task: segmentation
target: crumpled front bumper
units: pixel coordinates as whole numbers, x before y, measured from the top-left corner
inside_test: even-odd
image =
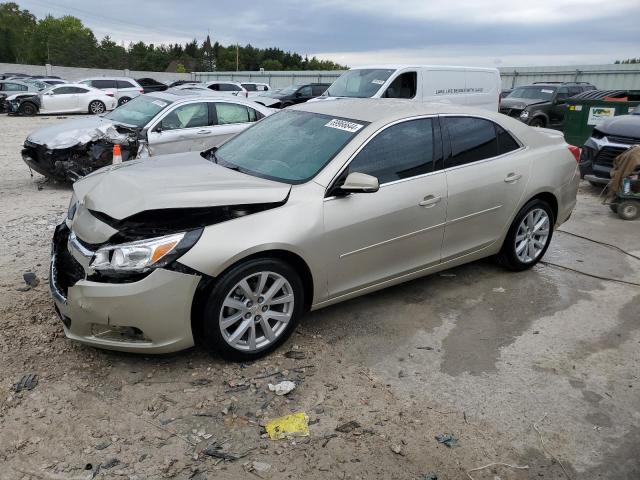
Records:
[[[194,341],[191,329],[191,307],[200,276],[158,268],[140,280],[130,282],[110,283],[88,280],[83,267],[75,258],[76,253],[72,254],[68,245],[68,229],[64,223],[55,230],[49,283],[56,310],[63,322],[65,335],[69,338],[95,347],[130,352],[165,353],[177,351],[193,346]]]

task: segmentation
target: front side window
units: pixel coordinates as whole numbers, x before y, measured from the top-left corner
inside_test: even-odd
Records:
[[[312,95],[312,91],[311,86],[303,86],[299,91],[300,96],[305,97],[309,97]]]
[[[489,120],[470,117],[443,117],[448,130],[451,147],[451,157],[448,161],[446,166],[451,167],[470,163],[497,156],[498,154],[498,142],[496,134],[495,124]]]
[[[152,97],[148,95],[140,95],[104,116],[116,122],[136,127],[143,127],[147,124],[162,111],[172,103],[165,100]]]
[[[418,119],[400,123],[387,128],[378,134],[363,148],[349,165],[349,172],[359,172],[375,176],[381,184],[428,173],[433,171],[434,147],[433,119]]]
[[[312,85],[312,96],[319,96],[323,94],[327,89],[329,85]]]
[[[396,77],[383,95],[386,98],[399,98],[410,99],[415,97],[417,86],[417,72],[406,72]]]
[[[299,111],[283,110],[264,119],[227,142],[215,152],[215,159],[222,165],[256,176],[292,184],[304,183],[317,175],[346,144],[369,123],[363,121],[337,118],[326,115]]]
[[[162,130],[170,130],[191,128],[208,126],[209,122],[208,117],[208,108],[207,103],[201,102],[203,103],[197,103],[182,105],[176,108],[164,117],[161,123]]]
[[[52,91],[54,95],[69,94],[78,93],[74,87],[68,87],[64,86],[62,87],[54,88]]]
[[[342,97],[369,98],[376,94],[381,87],[394,72],[396,70],[390,69],[354,69],[344,73],[331,85],[327,91],[327,96]]]

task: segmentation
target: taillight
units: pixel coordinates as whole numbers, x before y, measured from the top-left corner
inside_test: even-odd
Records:
[[[568,145],[568,148],[571,153],[574,157],[577,163],[578,162],[580,161],[581,152],[581,148],[577,146],[572,145]]]
[[[144,94],[144,89],[139,89],[139,93],[142,94]]]

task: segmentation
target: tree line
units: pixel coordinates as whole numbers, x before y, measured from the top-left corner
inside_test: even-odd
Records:
[[[640,64],[640,58],[628,58],[630,59],[621,60],[617,60],[613,63],[618,64]]]
[[[332,70],[348,68],[331,61],[305,57],[297,53],[286,52],[278,48],[257,48],[250,45],[240,46],[223,46],[217,41],[212,43],[208,35],[201,44],[195,39],[185,44],[147,44],[141,41],[127,45],[115,43],[108,35],[98,41],[91,29],[83,25],[81,19],[68,15],[57,18],[51,15],[38,19],[27,9],[22,10],[16,2],[0,3],[0,63],[43,64],[47,63],[60,66],[158,71],[215,71],[252,70]]]

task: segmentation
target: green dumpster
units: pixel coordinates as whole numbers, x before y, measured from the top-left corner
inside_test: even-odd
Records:
[[[610,90],[591,90],[567,99],[564,126],[564,134],[566,141],[570,144],[580,146],[590,137],[593,127],[598,125],[608,118],[620,115],[626,115],[633,112],[640,104],[640,91]]]

